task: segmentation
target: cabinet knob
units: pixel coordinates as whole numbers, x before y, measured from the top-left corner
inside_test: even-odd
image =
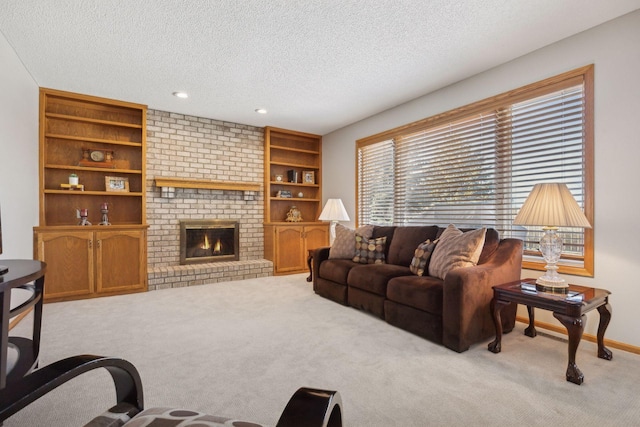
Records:
[[[92,240],[88,240],[88,248],[91,249],[93,248],[93,244]]]

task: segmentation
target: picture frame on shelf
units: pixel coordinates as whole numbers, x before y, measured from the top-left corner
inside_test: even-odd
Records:
[[[313,171],[303,171],[302,174],[302,182],[305,184],[315,184],[315,172]]]
[[[129,192],[129,181],[127,177],[105,176],[105,188],[107,192]]]
[[[292,198],[292,194],[290,190],[280,190],[276,193],[276,197],[281,198]]]

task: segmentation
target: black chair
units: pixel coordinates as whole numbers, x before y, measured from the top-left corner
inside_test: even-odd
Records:
[[[162,408],[144,409],[142,383],[137,369],[129,362],[123,359],[90,355],[82,355],[64,359],[37,370],[10,384],[0,391],[0,423],[57,387],[86,372],[103,367],[112,375],[116,391],[117,404],[92,420],[84,427],[113,427],[120,426],[137,427],[146,426],[155,421],[162,426],[161,420],[173,420],[173,426],[180,419],[184,426],[193,425],[230,426],[236,420],[182,409]],[[293,394],[281,415],[275,427],[342,427],[342,402],[338,392],[305,388],[300,388]],[[254,423],[249,425],[261,426]]]

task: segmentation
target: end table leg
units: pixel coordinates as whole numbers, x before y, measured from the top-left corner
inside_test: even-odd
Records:
[[[509,304],[509,302],[498,300],[496,302],[495,298],[491,300],[490,306],[492,313],[495,327],[496,331],[496,336],[495,340],[488,344],[488,350],[494,353],[498,353],[501,352],[501,342],[502,334],[503,330],[501,320],[501,312],[502,308]]]
[[[529,326],[525,329],[524,334],[527,336],[532,337],[532,338],[537,336],[537,332],[534,325],[535,321],[534,307],[527,305],[527,307],[529,318]]]
[[[567,329],[569,338],[568,359],[568,365],[566,373],[566,380],[579,385],[583,383],[584,379],[584,376],[575,362],[576,352],[581,339],[586,321],[586,316],[573,317],[553,312],[553,314]]]
[[[306,279],[307,282],[312,282],[313,278],[313,271],[312,267],[313,255],[313,251],[309,250],[307,259],[307,263],[309,271],[309,275]]]
[[[604,335],[611,318],[611,307],[608,302],[597,308],[599,313],[600,317],[599,325],[597,333],[598,357],[603,359],[610,360],[612,359],[612,352],[604,346]]]

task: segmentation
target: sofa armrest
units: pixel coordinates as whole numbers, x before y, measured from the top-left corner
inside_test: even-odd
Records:
[[[443,287],[443,344],[454,351],[461,352],[465,351],[474,343],[491,335],[495,330],[490,309],[490,302],[493,296],[492,286],[517,280],[521,278],[523,245],[522,239],[502,239],[496,251],[487,262],[473,267],[456,269],[449,272],[445,279]],[[510,331],[513,327],[516,305],[512,304],[511,309],[504,311],[503,323],[509,323],[503,330]]]
[[[313,257],[313,290],[316,291],[316,287],[318,275],[320,264],[324,261],[329,259],[330,247],[320,247],[315,250]]]

